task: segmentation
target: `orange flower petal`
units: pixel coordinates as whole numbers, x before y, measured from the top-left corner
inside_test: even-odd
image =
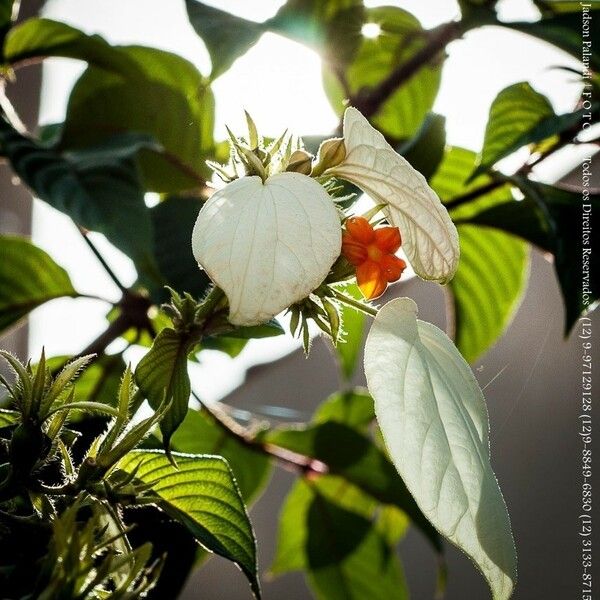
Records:
[[[358,286],[366,299],[373,299],[383,294],[387,286],[387,282],[379,265],[371,261],[367,260],[364,263],[357,267],[356,274]]]
[[[366,245],[372,242],[375,238],[374,229],[366,219],[362,217],[352,217],[346,220],[345,226],[347,231],[356,241]]]
[[[383,278],[389,283],[397,281],[401,276],[406,267],[405,261],[393,255],[387,255],[382,258],[380,265]]]
[[[356,266],[362,264],[367,258],[367,250],[366,246],[356,241],[352,236],[347,233],[344,233],[342,239],[342,254],[350,263]]]
[[[396,227],[383,227],[375,230],[374,229],[375,241],[376,246],[386,254],[393,254],[398,251],[401,245],[401,237],[399,229]]]

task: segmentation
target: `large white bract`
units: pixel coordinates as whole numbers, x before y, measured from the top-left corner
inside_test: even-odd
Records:
[[[488,581],[495,600],[507,600],[511,595],[516,579],[516,555],[507,509],[490,463],[487,412],[483,395],[469,366],[446,335],[433,325],[417,320],[417,305],[407,297],[388,302],[379,312],[367,339],[365,353],[365,370],[369,389],[374,399],[377,418],[392,460],[423,513],[440,532],[470,556]]]
[[[446,283],[452,278],[458,266],[459,254],[458,233],[445,208],[436,194],[429,186],[423,176],[417,171],[389,145],[382,134],[372,127],[366,118],[357,110],[351,107],[345,111],[343,128],[346,157],[341,163],[327,170],[325,174],[335,175],[355,184],[378,204],[383,203],[388,204],[384,211],[392,224],[400,229],[405,253],[414,270],[421,278]]]
[[[341,229],[340,218],[332,200],[323,187],[309,177],[298,173],[281,173],[269,177],[264,183],[259,176],[243,177],[232,182],[212,196],[200,211],[192,236],[192,247],[195,258],[210,277],[227,295],[230,306],[229,320],[236,325],[253,325],[267,321],[296,302],[306,297],[323,282],[341,250]]]

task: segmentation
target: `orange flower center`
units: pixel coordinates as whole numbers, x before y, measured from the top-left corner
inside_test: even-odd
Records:
[[[401,245],[401,237],[398,227],[384,227],[376,229],[363,217],[352,217],[347,220],[345,230],[342,239],[342,253],[350,263],[356,267],[357,282],[364,296],[369,299],[378,298],[386,289],[388,284],[398,280],[406,267],[406,263],[395,255]]]

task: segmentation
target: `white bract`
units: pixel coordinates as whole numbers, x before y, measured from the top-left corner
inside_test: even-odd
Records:
[[[377,204],[383,203],[388,204],[384,211],[392,224],[400,229],[405,253],[414,270],[421,278],[446,283],[452,278],[458,266],[459,254],[458,234],[445,208],[434,191],[429,186],[423,176],[417,171],[389,145],[382,134],[373,128],[365,117],[357,110],[350,107],[345,111],[343,129],[346,156],[343,161],[325,171],[325,175],[335,175],[357,185],[362,190]]]
[[[469,366],[446,335],[433,325],[417,320],[415,303],[406,297],[389,302],[379,311],[368,336],[365,352],[365,369],[369,389],[374,399],[377,418],[392,460],[423,513],[440,532],[470,556],[488,581],[495,600],[504,600],[510,597],[516,580],[516,554],[506,506],[490,464],[487,412],[483,395]]]
[[[340,218],[332,200],[323,187],[310,177],[297,173],[279,173],[268,178],[263,182],[259,176],[247,176],[233,181],[217,192],[206,202],[199,214],[192,236],[192,248],[196,260],[209,276],[226,293],[230,306],[229,320],[236,325],[253,325],[267,321],[296,302],[306,297],[324,281],[332,265],[341,253],[341,231]]]

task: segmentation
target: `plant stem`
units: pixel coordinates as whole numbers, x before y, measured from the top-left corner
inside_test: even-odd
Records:
[[[375,308],[365,304],[351,297],[346,295],[338,290],[334,290],[334,297],[339,301],[364,313],[369,315],[373,317],[377,317],[378,310]]]
[[[431,31],[428,43],[405,62],[401,64],[389,74],[387,78],[373,88],[369,89],[366,93],[350,99],[351,103],[355,106],[368,118],[376,114],[385,102],[403,83],[407,81],[423,67],[437,57],[444,49],[448,43],[460,37],[463,33],[463,27],[460,21],[452,21],[441,25]]]
[[[85,231],[82,227],[78,226],[78,230],[86,243],[90,249],[102,266],[106,272],[122,293],[124,293],[127,289],[120,281],[114,272],[101,254],[90,239]]]

